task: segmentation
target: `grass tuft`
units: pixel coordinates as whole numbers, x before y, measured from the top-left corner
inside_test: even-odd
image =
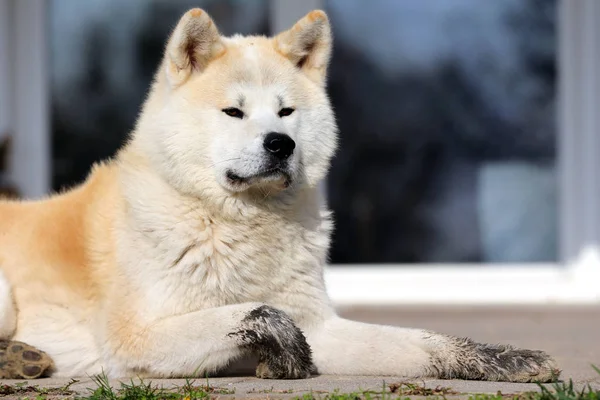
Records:
[[[190,400],[209,399],[214,398],[218,395],[230,395],[235,393],[235,390],[212,387],[207,380],[206,385],[194,385],[194,381],[186,380],[186,383],[180,387],[169,389],[157,386],[153,386],[151,382],[146,383],[141,378],[138,384],[132,380],[128,383],[121,382],[120,388],[115,389],[111,386],[107,377],[104,373],[92,378],[97,387],[94,389],[90,389],[91,395],[80,400]]]

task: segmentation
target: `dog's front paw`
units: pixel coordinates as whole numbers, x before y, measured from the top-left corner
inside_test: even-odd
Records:
[[[21,342],[15,341],[0,340],[0,379],[35,379],[43,376],[50,370],[53,365],[51,358],[45,353],[33,347]]]
[[[277,309],[267,306],[262,306],[253,310],[245,317],[239,330],[228,335],[231,337],[235,337],[243,347],[250,349],[259,356],[259,364],[256,371],[257,377],[268,379],[303,379],[309,377],[312,367],[312,358],[311,349],[303,333],[285,313]]]
[[[487,348],[487,352],[485,356],[490,362],[490,367],[487,372],[486,380],[518,382],[540,382],[542,383],[555,381],[559,376],[561,372],[557,365],[556,361],[549,355],[542,351],[534,350],[518,349],[507,346],[492,346]]]
[[[509,345],[498,345],[477,343],[467,338],[446,337],[450,341],[432,356],[434,375],[440,378],[516,382],[549,382],[557,379],[561,372],[553,358],[543,351],[522,349],[516,348]]]

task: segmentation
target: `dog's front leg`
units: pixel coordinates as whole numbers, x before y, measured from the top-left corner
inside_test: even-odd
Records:
[[[235,359],[249,352],[258,356],[259,364],[256,373],[261,378],[295,379],[308,377],[312,368],[311,351],[303,334],[286,314],[274,308],[258,303],[244,303],[202,310],[182,315],[171,316],[148,324],[141,324],[135,327],[122,330],[115,330],[109,340],[111,352],[108,356],[110,363],[109,375],[115,376],[132,375],[155,377],[184,377],[199,376],[216,371],[226,366]]]
[[[454,337],[423,330],[367,324],[334,317],[327,320],[317,329],[312,330],[306,335],[313,351],[313,359],[319,373],[327,374],[378,375],[391,375],[411,377],[426,377],[448,379],[468,379],[523,382],[538,381],[546,382],[558,376],[559,371],[553,359],[544,352],[520,349],[504,345],[479,344],[468,339]]]

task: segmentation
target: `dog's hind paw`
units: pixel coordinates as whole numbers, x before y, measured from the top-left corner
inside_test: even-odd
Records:
[[[36,379],[47,375],[53,366],[52,359],[44,352],[24,343],[16,341],[0,340],[0,379]]]

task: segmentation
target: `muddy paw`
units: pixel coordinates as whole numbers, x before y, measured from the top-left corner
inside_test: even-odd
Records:
[[[256,373],[257,377],[268,379],[303,379],[310,376],[312,365],[312,354],[311,349],[302,331],[297,327],[289,316],[282,311],[268,306],[260,306],[248,313],[238,330],[228,334],[229,337],[235,338],[242,347],[251,351],[259,357],[259,363]]]
[[[33,347],[21,342],[15,341],[0,340],[0,379],[35,379],[43,376],[48,373],[53,365],[51,358],[45,353]]]
[[[516,382],[549,382],[557,380],[561,372],[556,363],[547,353],[541,351],[516,348],[509,345],[499,345],[478,343],[468,338],[446,337],[447,342],[438,339],[443,345],[440,350],[432,354],[432,376],[444,379],[459,379]]]
[[[495,357],[498,361],[499,376],[508,381],[515,382],[540,382],[542,383],[555,381],[559,376],[561,372],[557,365],[556,361],[546,353],[542,351],[508,348],[503,351],[496,354]]]

